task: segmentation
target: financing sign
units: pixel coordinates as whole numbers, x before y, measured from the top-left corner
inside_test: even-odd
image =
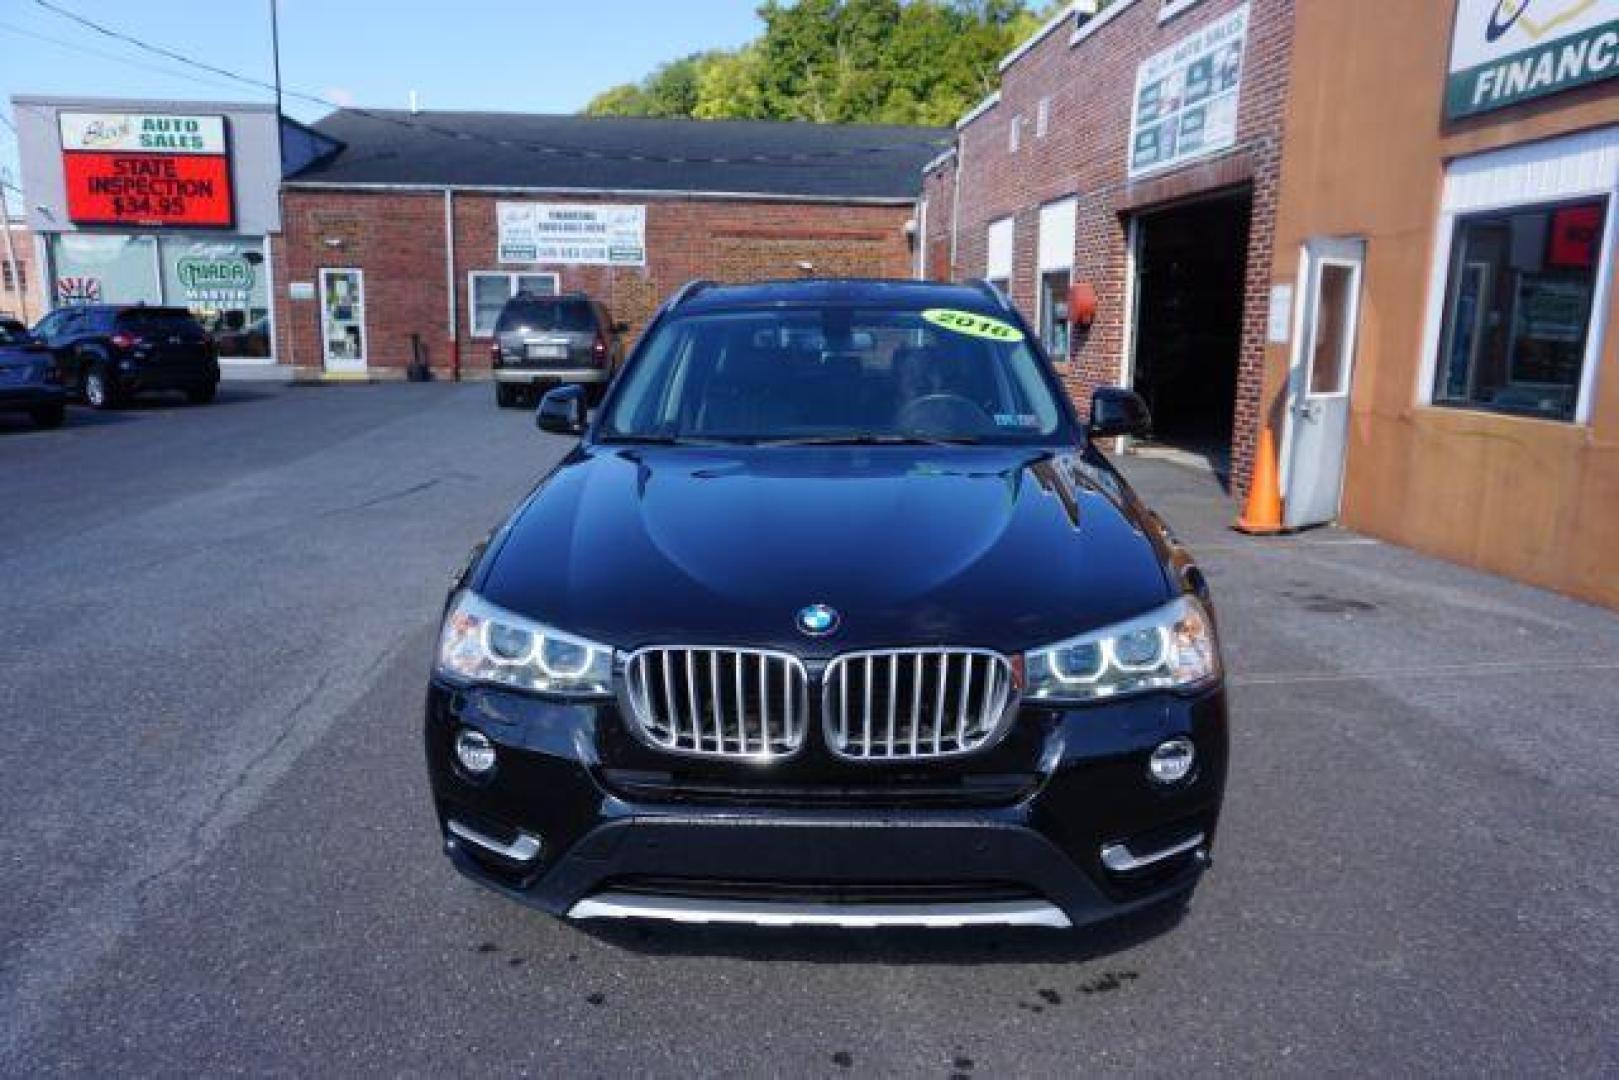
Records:
[[[497,256],[502,263],[631,266],[644,266],[646,259],[645,206],[636,205],[503,202],[497,204]]]
[[[1146,60],[1138,67],[1130,139],[1129,175],[1133,178],[1225,150],[1234,144],[1249,8],[1246,4]]]
[[[1489,111],[1619,75],[1619,0],[1458,0],[1446,92],[1446,116],[1452,119]]]

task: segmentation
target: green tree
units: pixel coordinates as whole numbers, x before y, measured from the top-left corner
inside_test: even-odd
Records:
[[[611,88],[596,96],[585,108],[585,114],[651,117],[689,117],[694,115],[698,104],[701,74],[706,65],[711,64],[723,53],[696,53],[661,66],[639,84],[625,84]]]
[[[998,60],[1065,5],[1063,0],[1050,0],[1040,9],[1030,9],[1023,0],[767,0],[758,10],[765,29],[759,38],[738,51],[695,54],[662,66],[640,83],[614,87],[595,98],[585,110],[594,115],[680,116],[945,125],[955,119],[996,86]]]

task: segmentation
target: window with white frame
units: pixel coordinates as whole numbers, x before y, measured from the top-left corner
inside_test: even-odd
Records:
[[[1037,259],[1039,273],[1038,322],[1041,339],[1049,355],[1058,363],[1067,361],[1070,349],[1070,325],[1069,296],[1071,291],[1077,219],[1077,199],[1068,198],[1044,205],[1040,211]]]
[[[1619,129],[1610,129],[1459,159],[1447,167],[1433,281],[1430,286],[1423,399],[1435,405],[1518,414],[1568,422],[1587,422],[1611,290],[1614,196],[1619,187]]]
[[[509,299],[521,291],[541,295],[552,295],[558,292],[558,275],[550,273],[523,273],[474,271],[468,274],[468,284],[473,337],[487,337],[492,335],[501,310]]]
[[[1013,267],[1014,219],[1007,217],[992,222],[988,229],[985,278],[1004,293],[1009,295]]]
[[[1021,133],[1024,120],[1023,116],[1014,116],[1011,120],[1009,126],[1009,153],[1016,153],[1020,150],[1021,142]]]
[[[1051,109],[1051,97],[1044,97],[1039,100],[1037,107],[1035,126],[1035,135],[1037,139],[1043,139],[1048,135]]]

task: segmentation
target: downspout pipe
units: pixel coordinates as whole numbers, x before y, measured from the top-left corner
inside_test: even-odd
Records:
[[[450,353],[452,382],[460,382],[461,370],[458,325],[458,296],[456,284],[456,268],[453,191],[447,186],[443,189],[445,222],[447,315],[448,321],[447,328]]]

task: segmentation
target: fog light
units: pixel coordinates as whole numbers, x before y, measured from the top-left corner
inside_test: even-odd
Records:
[[[1181,782],[1191,773],[1195,760],[1195,748],[1190,739],[1183,737],[1176,737],[1162,743],[1154,749],[1149,760],[1149,774],[1154,781],[1164,784]]]
[[[471,775],[485,775],[495,766],[496,752],[490,740],[480,732],[469,728],[463,728],[457,735],[455,743],[455,754],[462,767]]]

